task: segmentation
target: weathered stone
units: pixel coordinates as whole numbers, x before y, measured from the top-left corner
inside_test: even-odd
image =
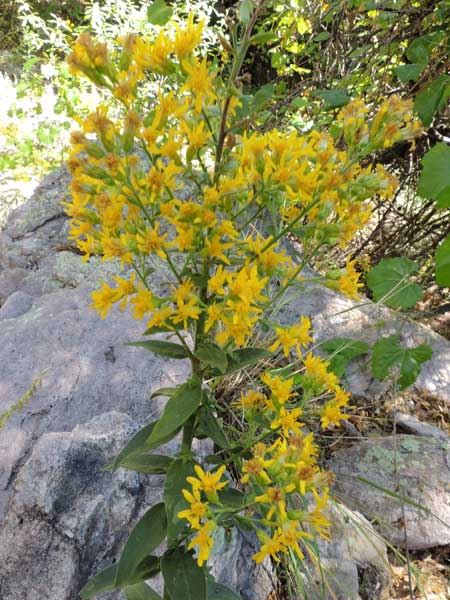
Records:
[[[33,297],[21,291],[17,291],[9,296],[6,302],[0,308],[0,321],[7,319],[17,318],[26,313],[31,307],[33,303]]]
[[[251,560],[260,545],[254,533],[232,530],[230,540],[226,541],[224,531],[221,527],[215,531],[213,537],[214,543],[209,562],[212,566],[211,573],[216,580],[238,593],[245,600],[264,600],[268,599],[276,587],[269,559],[258,565]]]
[[[446,432],[435,426],[422,422],[412,415],[406,414],[407,413],[396,412],[394,415],[395,423],[403,430],[416,435],[435,438],[442,441],[450,441],[450,438]]]
[[[421,549],[450,544],[450,528],[445,524],[450,524],[450,443],[434,439],[410,435],[398,435],[379,439],[360,442],[350,448],[342,449],[334,454],[329,462],[328,467],[336,476],[334,490],[349,507],[360,511],[375,524],[378,531],[392,544],[413,549]],[[403,501],[388,494],[390,492],[407,500]],[[360,476],[374,485],[360,480]]]
[[[186,379],[188,372],[187,362],[163,359],[143,349],[124,346],[125,342],[137,340],[142,336],[143,324],[133,319],[128,312],[115,311],[110,320],[102,320],[89,306],[89,295],[87,290],[78,287],[76,290],[65,290],[37,299],[31,310],[20,317],[2,321],[0,336],[0,413],[17,402],[30,387],[33,381],[42,376],[42,384],[24,411],[17,412],[10,419],[0,437],[0,515],[5,512],[15,475],[37,440],[45,433],[70,430],[78,424],[87,422],[96,415],[113,410],[126,413],[141,424],[160,412],[162,399],[149,400],[150,393],[160,387],[169,387]]]
[[[136,426],[128,416],[117,413],[108,413],[95,419],[86,426],[77,426],[72,433],[45,433],[35,445],[30,457],[21,469],[16,479],[12,500],[5,524],[0,533],[0,589],[5,600],[37,600],[41,598],[52,600],[73,600],[90,575],[97,570],[99,563],[112,557],[128,532],[130,526],[135,517],[141,483],[137,473],[121,470],[115,474],[101,470],[120,449]]]

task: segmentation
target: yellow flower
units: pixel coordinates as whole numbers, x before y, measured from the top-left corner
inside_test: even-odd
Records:
[[[173,323],[178,323],[183,322],[184,329],[187,329],[187,323],[188,319],[197,320],[201,313],[201,308],[198,306],[196,298],[191,298],[187,303],[182,300],[177,302],[177,307],[174,312],[174,315],[172,319]]]
[[[301,433],[301,428],[304,424],[297,421],[297,419],[303,412],[301,408],[296,408],[288,412],[283,408],[281,408],[279,414],[278,418],[274,420],[271,424],[271,429],[278,429],[281,427],[283,431],[283,435],[287,437],[290,432],[300,435]]]
[[[182,490],[183,496],[190,505],[189,509],[181,511],[177,514],[178,518],[187,520],[193,529],[201,529],[200,520],[205,517],[208,511],[208,504],[201,501],[201,495],[200,490],[193,488],[192,493],[185,489]]]
[[[345,271],[338,280],[338,284],[339,290],[349,298],[357,299],[359,295],[358,289],[364,286],[359,281],[360,273],[357,272],[355,268],[355,261],[347,260]]]
[[[332,400],[326,404],[320,412],[321,416],[321,425],[324,429],[330,426],[339,425],[340,421],[345,420],[349,418],[349,416],[341,413],[339,404]]]
[[[269,538],[261,547],[259,551],[252,557],[255,562],[259,564],[263,562],[267,556],[271,556],[277,563],[280,560],[278,554],[281,552],[286,552],[286,548],[282,542],[281,536],[277,533],[276,533],[273,538]]]
[[[94,291],[91,295],[93,302],[93,306],[99,313],[102,319],[105,318],[112,305],[116,300],[116,290],[108,286],[105,281],[101,281],[101,290]]]
[[[217,492],[224,488],[228,482],[221,482],[220,480],[225,471],[226,467],[224,464],[214,473],[210,471],[205,472],[199,465],[195,465],[194,469],[198,478],[188,476],[187,481],[192,485],[193,489],[203,490],[210,500],[217,503],[218,499]]]
[[[200,42],[204,24],[204,20],[202,20],[196,25],[194,25],[194,17],[193,13],[190,13],[186,24],[186,28],[182,31],[177,25],[173,47],[174,51],[180,61],[190,54],[198,44]]]
[[[208,560],[211,550],[213,546],[213,542],[212,538],[210,534],[215,530],[216,524],[212,521],[207,521],[199,530],[196,536],[193,538],[188,547],[189,550],[197,546],[198,551],[197,562],[200,567]]]
[[[140,320],[148,313],[154,309],[154,300],[152,292],[146,289],[141,287],[138,291],[136,295],[132,298],[130,302],[133,306],[133,318]]]
[[[301,356],[301,346],[305,346],[313,340],[310,334],[311,323],[309,317],[302,316],[299,324],[287,328],[279,327],[275,327],[275,331],[278,339],[270,346],[269,350],[275,352],[281,344],[285,356],[287,357],[291,348],[295,347],[300,358]]]
[[[269,388],[280,404],[284,404],[290,397],[297,394],[292,392],[292,388],[294,383],[294,379],[292,378],[284,380],[277,376],[272,377],[268,372],[261,375],[261,379]]]

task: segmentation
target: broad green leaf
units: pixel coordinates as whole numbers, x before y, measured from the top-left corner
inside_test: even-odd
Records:
[[[172,7],[168,6],[164,0],[155,0],[148,6],[147,13],[147,18],[150,23],[154,25],[158,25],[162,26],[166,24],[170,19],[173,11]]]
[[[411,80],[412,81],[416,81],[419,77],[425,68],[426,64],[415,63],[410,64],[402,65],[395,68],[394,70],[399,79],[404,83],[406,83]]]
[[[313,41],[316,42],[320,42],[325,41],[329,39],[331,35],[328,31],[323,31],[321,32],[315,36],[314,35]]]
[[[260,31],[251,37],[250,42],[254,44],[257,44],[262,45],[272,41],[278,40],[278,36],[274,33],[272,32]]]
[[[224,504],[235,509],[240,507],[245,503],[246,499],[245,494],[234,488],[227,486],[218,492],[219,500]]]
[[[427,152],[422,160],[422,166],[423,166],[418,185],[418,194],[423,197],[436,200],[439,208],[446,208],[450,207],[450,147],[444,143],[438,143]]]
[[[211,410],[203,406],[199,413],[199,424],[201,428],[202,432],[206,433],[220,448],[229,448],[229,443],[221,426],[219,422],[215,416],[211,412]]]
[[[253,110],[258,111],[264,108],[267,103],[274,97],[275,93],[275,86],[272,84],[266,84],[257,90],[254,95],[253,100],[253,107],[252,105]]]
[[[207,584],[207,596],[208,600],[241,600],[241,596],[237,594],[224,585],[208,579]]]
[[[213,343],[203,343],[194,351],[194,355],[202,361],[209,365],[216,367],[223,373],[226,370],[228,363],[227,357],[224,351],[217,345]]]
[[[430,41],[423,37],[414,39],[407,49],[406,53],[407,59],[413,63],[421,63],[425,65],[428,62],[430,53]]]
[[[333,355],[329,358],[330,362],[330,369],[339,377],[344,375],[347,364],[354,358],[368,352],[369,346],[366,342],[354,340],[347,338],[336,338],[331,340],[326,341],[322,346],[327,353]]]
[[[450,96],[450,76],[443,74],[441,74],[427,86],[418,93],[414,102],[414,109],[421,119],[425,126],[429,126],[431,123],[435,114],[444,108]]]
[[[116,589],[117,564],[113,564],[96,574],[80,592],[79,594],[82,600],[87,600],[97,595],[102,592]],[[134,572],[130,573],[127,579],[127,584],[132,585],[153,577],[159,573],[160,569],[160,561],[159,557],[153,556],[147,556],[138,566]]]
[[[191,379],[184,384],[179,386],[176,391],[169,399],[162,415],[156,424],[148,439],[148,445],[160,445],[165,438],[180,428],[191,416],[197,409],[201,403],[202,395],[201,385],[199,379]]]
[[[136,342],[132,342],[125,344],[131,346],[142,347],[158,355],[171,358],[180,359],[187,358],[189,355],[185,347],[176,343],[159,340],[147,340],[149,341]]]
[[[272,356],[272,353],[262,348],[252,347],[237,349],[228,354],[228,366],[224,374],[229,374],[249,365],[257,363],[259,361]]]
[[[422,364],[432,358],[432,348],[427,344],[422,344],[414,348],[410,349],[405,348],[400,345],[400,340],[398,335],[393,335],[385,338],[382,338],[375,343],[372,350],[372,370],[375,377],[382,380],[386,379],[394,368],[398,368],[399,372],[398,382],[400,389],[404,389],[412,384],[418,378]]]
[[[195,476],[194,465],[193,461],[184,462],[181,460],[175,460],[169,468],[165,479],[164,488],[164,499],[166,510],[168,526],[167,529],[167,536],[169,543],[175,540],[178,535],[183,529],[186,523],[184,520],[177,517],[178,512],[184,510],[189,506],[182,493],[182,489],[190,487],[185,478],[191,476]]]
[[[417,264],[406,257],[383,259],[367,274],[366,279],[368,287],[372,290],[375,302],[382,300],[387,306],[394,307],[408,308],[414,305],[419,300],[422,295],[422,289],[418,284],[409,282],[409,276],[417,270]]]
[[[254,0],[242,0],[239,9],[239,19],[242,23],[246,24],[250,21],[250,17],[254,8],[255,4]]]
[[[163,575],[165,587],[171,599],[172,600],[207,600],[206,580],[204,570],[198,566],[196,561],[191,554],[187,553],[181,547],[174,550],[170,550],[165,553],[161,560],[161,570]]]
[[[144,582],[142,582],[132,586],[128,586],[124,588],[124,592],[127,600],[161,600],[160,594],[158,594]]]
[[[142,560],[161,544],[166,537],[167,525],[166,513],[164,503],[159,503],[148,510],[138,522],[129,536],[123,550],[117,566],[116,582],[116,586],[121,587],[126,584],[130,573],[134,571]]]
[[[165,474],[172,463],[174,459],[168,456],[148,453],[143,453],[135,452],[126,458],[121,462],[120,467],[142,473],[153,474]]]
[[[436,272],[435,276],[436,278],[436,282],[442,287],[450,287],[450,234],[447,237],[437,250],[436,255]]]
[[[325,103],[327,108],[338,108],[344,106],[350,102],[351,98],[344,90],[334,89],[336,90],[328,90],[325,89],[321,90],[316,90],[315,95],[322,99]]]

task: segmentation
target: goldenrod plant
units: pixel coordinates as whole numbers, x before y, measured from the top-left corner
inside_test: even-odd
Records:
[[[421,130],[412,116],[410,103],[393,96],[382,105],[373,120],[368,120],[364,104],[357,100],[341,111],[337,123],[340,133],[335,137],[314,131],[304,137],[294,130],[257,133],[249,129],[239,76],[248,48],[264,38],[252,29],[266,2],[242,2],[239,23],[225,49],[230,62],[211,62],[198,51],[204,25],[191,14],[184,25],[169,29],[170,8],[158,0],[149,9],[149,17],[162,27],[152,39],[134,32],[116,40],[113,48],[83,32],[68,59],[72,73],[88,78],[103,90],[105,100],[73,132],[70,160],[72,200],[65,207],[71,219],[70,235],[87,259],[94,255],[120,262],[123,271],[92,294],[93,305],[104,319],[113,305],[129,310],[145,327],[144,339],[130,344],[163,356],[191,361],[191,375],[184,384],[154,393],[168,397],[162,416],[139,431],[111,465],[165,475],[164,502],[150,508],[130,535],[118,562],[97,575],[81,592],[81,598],[90,598],[107,589],[122,588],[128,598],[160,598],[146,582],[162,571],[166,599],[206,600],[211,580],[207,566],[216,528],[238,527],[255,531],[260,545],[253,557],[256,563],[294,551],[301,560],[307,543],[316,534],[328,540],[328,523],[323,511],[328,504],[330,474],[317,465],[318,450],[313,433],[306,432],[302,419],[317,419],[324,429],[342,422],[349,397],[328,362],[312,352],[311,320],[299,313],[297,323],[286,326],[268,318],[278,297],[302,280],[302,270],[311,257],[324,248],[349,242],[370,216],[369,199],[375,195],[391,198],[397,182],[381,165],[361,166],[361,157],[401,140],[413,139]],[[242,391],[238,404],[246,424],[245,445],[230,442],[216,414],[215,382],[241,369],[263,363],[280,351],[293,362],[298,376],[263,369],[255,384]],[[344,270],[324,275],[323,282],[352,298],[358,297],[359,275],[351,261]],[[305,256],[297,264],[281,245],[289,234],[301,239]],[[215,451],[202,460],[193,450],[193,438],[212,438]],[[180,450],[172,457],[152,452],[180,434]],[[252,341],[263,324],[271,332],[268,347],[254,346]],[[233,484],[229,465],[236,466],[240,479]],[[163,556],[151,554],[166,540]]]

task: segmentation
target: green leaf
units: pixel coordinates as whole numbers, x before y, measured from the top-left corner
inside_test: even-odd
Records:
[[[450,147],[444,143],[438,143],[427,152],[422,160],[422,164],[423,168],[419,180],[417,193],[422,197],[435,199],[439,208],[446,208],[450,207]]]
[[[199,412],[199,424],[202,431],[206,434],[222,449],[229,448],[229,443],[221,426],[217,418],[212,414],[210,409],[203,406]]]
[[[437,250],[435,259],[436,263],[436,282],[442,287],[450,287],[450,234],[447,237]]]
[[[147,449],[146,442],[157,422],[158,421],[153,421],[139,430],[131,439],[127,444],[121,451],[115,460],[112,466],[112,470],[115,471],[120,467],[122,462],[127,459],[130,455],[136,452],[141,451],[146,447]]]
[[[167,527],[166,513],[164,503],[159,503],[148,510],[138,522],[129,536],[123,550],[117,566],[117,571],[115,585],[120,587],[127,583],[130,573],[134,571],[141,561],[156,548],[157,548],[166,537]]]
[[[430,54],[430,41],[423,37],[414,39],[407,49],[406,54],[409,61],[413,63],[421,63],[425,65],[428,62]]]
[[[313,41],[316,42],[320,42],[325,41],[329,39],[331,35],[328,31],[323,31],[321,32],[315,36],[314,35]]]
[[[161,559],[161,568],[164,580],[165,587],[171,599],[172,600],[207,600],[206,580],[204,570],[198,566],[192,554],[186,553],[182,548],[178,548],[174,551],[168,550]]]
[[[232,508],[236,509],[242,507],[246,500],[245,494],[234,488],[228,486],[218,492],[219,500],[224,504]]]
[[[166,24],[170,19],[173,11],[172,7],[169,7],[164,0],[154,0],[149,6],[147,10],[147,18],[150,23],[154,25],[158,25],[162,26]]]
[[[253,99],[252,107],[253,111],[258,111],[264,108],[267,103],[272,100],[275,94],[275,85],[271,84],[266,84],[258,89],[255,93]]]
[[[272,353],[263,348],[251,347],[237,349],[228,354],[228,366],[225,372],[226,375],[241,369],[246,366],[256,363],[259,361],[272,356]]]
[[[173,333],[174,331],[178,331],[182,330],[184,326],[182,322],[178,323],[174,323],[170,322],[170,324],[166,326],[154,326],[146,329],[143,335],[152,335],[160,333]]]
[[[418,284],[412,283],[408,280],[410,275],[418,270],[417,264],[413,261],[406,257],[383,259],[367,274],[366,280],[367,284],[373,293],[374,300],[378,301],[388,296],[383,302],[386,306],[395,307],[408,308],[414,305],[419,300],[422,295],[422,289]]]
[[[217,345],[213,343],[203,343],[194,351],[194,355],[202,361],[209,365],[216,367],[223,373],[224,373],[227,367],[228,363],[227,357],[224,351]]]
[[[187,488],[188,484],[186,478],[190,476],[195,476],[194,465],[193,461],[184,462],[181,460],[175,460],[169,468],[165,479],[164,488],[164,499],[168,523],[167,536],[169,543],[175,540],[185,526],[186,522],[177,517],[178,512],[184,510],[189,506],[182,493],[182,489]]]
[[[189,355],[185,347],[179,344],[160,340],[147,340],[149,341],[136,342],[132,342],[125,344],[131,346],[142,347],[158,355],[171,358],[180,359],[187,358]]]
[[[142,582],[132,586],[128,586],[124,588],[124,592],[127,600],[161,600],[160,594],[158,594],[144,582]]]
[[[264,45],[265,44],[269,42],[274,41],[278,39],[278,36],[274,33],[272,32],[260,31],[251,37],[250,42],[254,44]]]
[[[148,453],[137,453],[135,452],[121,462],[121,467],[141,473],[154,474],[165,474],[172,463],[174,459],[168,456]]]
[[[394,368],[398,368],[399,372],[398,382],[400,389],[404,389],[414,383],[420,373],[421,365],[432,358],[432,348],[427,344],[423,344],[411,349],[403,348],[400,344],[399,335],[393,335],[388,337],[379,339],[374,345],[372,352],[372,370],[375,377],[382,380],[386,379]]]
[[[88,600],[102,592],[112,590],[116,588],[117,564],[112,564],[95,575],[79,593],[82,600]],[[134,572],[129,574],[127,581],[128,584],[132,585],[153,577],[159,573],[160,569],[160,561],[159,557],[153,556],[147,556],[138,566]]]
[[[151,400],[157,397],[163,396],[170,397],[176,392],[177,388],[174,388],[171,387],[167,388],[160,388],[156,390],[151,394],[150,399]]]
[[[114,589],[117,569],[117,564],[112,564],[95,575],[82,589],[79,593],[82,600],[87,600],[104,591],[108,591]]]
[[[329,354],[333,355],[330,359],[330,369],[339,377],[344,374],[347,364],[354,358],[368,352],[369,346],[366,342],[354,340],[347,338],[337,338],[327,341],[322,345],[323,349]]]
[[[160,445],[165,438],[180,428],[191,416],[197,409],[201,403],[202,395],[201,385],[199,380],[195,378],[188,381],[184,384],[179,386],[176,391],[169,399],[161,416],[148,439],[147,443],[151,445]]]
[[[208,579],[207,584],[207,596],[208,600],[241,600],[241,597],[224,585]]]
[[[255,3],[254,0],[242,0],[242,1],[239,8],[239,19],[242,23],[247,24],[249,21],[254,8]]]
[[[443,74],[441,74],[418,94],[417,95],[414,102],[414,109],[421,119],[425,126],[429,126],[431,123],[435,114],[444,108],[450,96],[450,76]]]
[[[419,77],[425,68],[426,64],[415,63],[410,64],[402,65],[395,68],[394,70],[399,79],[404,83],[406,83],[411,80],[416,81]]]
[[[329,90],[324,89],[320,90],[316,90],[315,95],[322,99],[325,103],[327,108],[338,108],[344,106],[350,102],[351,98],[344,90],[334,89],[336,90]]]

